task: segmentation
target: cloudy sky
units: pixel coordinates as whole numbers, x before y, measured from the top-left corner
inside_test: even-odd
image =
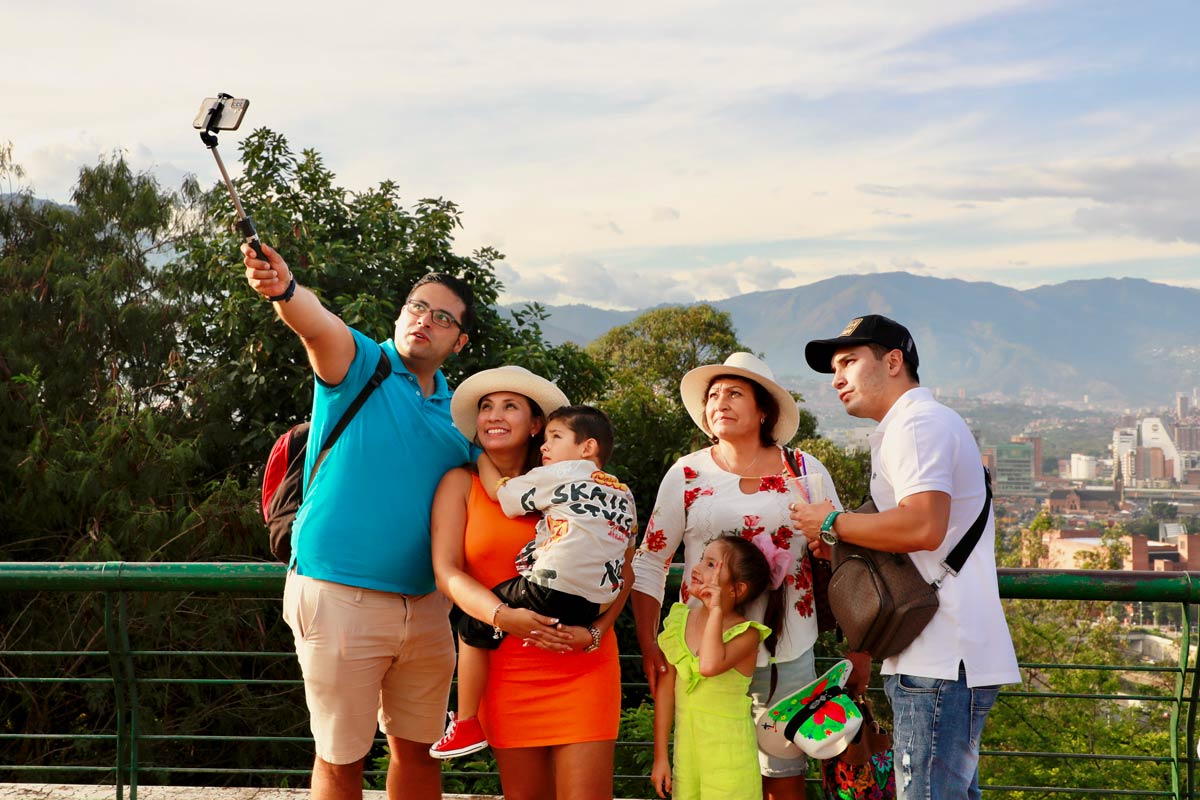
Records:
[[[284,134],[295,149],[316,148],[344,186],[357,190],[393,178],[408,199],[443,195],[463,209],[462,252],[490,243],[508,256],[499,267],[511,299],[628,308],[802,285],[834,275],[901,270],[1023,288],[1078,278],[1130,275],[1200,289],[1200,4],[1192,0],[1040,0],[769,2],[614,0],[599,4],[531,2],[260,2],[242,7],[199,2],[3,0],[0,132],[38,195],[67,201],[78,168],[117,148],[172,187],[187,172],[215,182],[215,164],[190,126],[202,98],[223,90],[252,100],[243,131],[222,135],[222,154],[233,163],[244,130],[264,125]]]

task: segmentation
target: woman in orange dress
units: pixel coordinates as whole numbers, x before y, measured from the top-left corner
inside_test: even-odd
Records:
[[[508,633],[490,656],[487,685],[478,716],[496,758],[504,795],[509,800],[609,800],[612,796],[613,758],[619,723],[621,696],[617,643],[612,627],[627,597],[629,581],[617,600],[593,625],[600,638],[595,648],[591,631],[585,627],[552,626],[550,618],[501,604],[489,588],[517,575],[515,558],[535,535],[536,515],[507,519],[498,503],[488,498],[474,469],[457,468],[444,475],[434,499],[432,526],[433,561],[439,589],[463,611]],[[556,385],[520,367],[506,366],[477,373],[463,382],[456,391],[451,405],[456,427],[479,444],[507,478],[519,475],[540,464],[540,448],[545,415],[569,402]]]

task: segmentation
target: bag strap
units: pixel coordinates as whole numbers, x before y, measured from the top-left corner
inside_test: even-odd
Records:
[[[978,542],[985,528],[993,496],[990,473],[988,469],[984,467],[985,497],[985,502],[979,515],[970,528],[941,564],[946,571],[940,577],[932,583],[937,588],[947,575],[957,576],[969,556]]]
[[[385,380],[392,370],[391,363],[386,353],[381,346],[379,359],[374,372],[335,425],[328,435],[315,461],[309,477],[310,484],[331,449],[350,422],[377,387]]]
[[[828,687],[817,696],[809,699],[804,708],[794,716],[785,727],[784,736],[791,741],[803,723],[815,716],[817,712],[821,710],[825,703],[843,696],[850,697],[843,687],[835,685]]]

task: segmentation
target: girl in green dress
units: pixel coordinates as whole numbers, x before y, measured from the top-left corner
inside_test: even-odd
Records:
[[[660,798],[670,793],[675,800],[761,800],[762,788],[748,691],[760,642],[770,634],[770,627],[745,618],[744,609],[769,588],[777,595],[793,561],[790,552],[773,544],[769,534],[761,533],[750,541],[737,536],[722,536],[709,543],[689,579],[689,593],[704,604],[697,610],[679,602],[672,607],[657,640],[669,664],[666,674],[659,677],[655,694],[655,734],[652,782]],[[768,603],[767,621],[777,623],[783,604],[774,596]],[[674,727],[674,770],[667,752]]]

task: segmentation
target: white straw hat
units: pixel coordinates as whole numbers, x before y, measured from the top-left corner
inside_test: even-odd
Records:
[[[680,390],[683,404],[696,425],[707,435],[712,435],[705,417],[705,393],[712,380],[721,375],[732,375],[757,383],[769,392],[779,407],[779,417],[771,433],[773,439],[777,444],[786,445],[797,432],[799,425],[799,409],[794,397],[775,380],[772,370],[762,360],[748,352],[735,352],[723,364],[702,366],[691,370],[681,379]]]
[[[451,402],[451,412],[455,426],[469,439],[473,441],[477,431],[478,406],[483,397],[494,392],[510,392],[522,395],[536,403],[545,416],[557,409],[570,404],[565,394],[552,382],[520,366],[506,365],[476,373],[462,382],[454,392]]]

